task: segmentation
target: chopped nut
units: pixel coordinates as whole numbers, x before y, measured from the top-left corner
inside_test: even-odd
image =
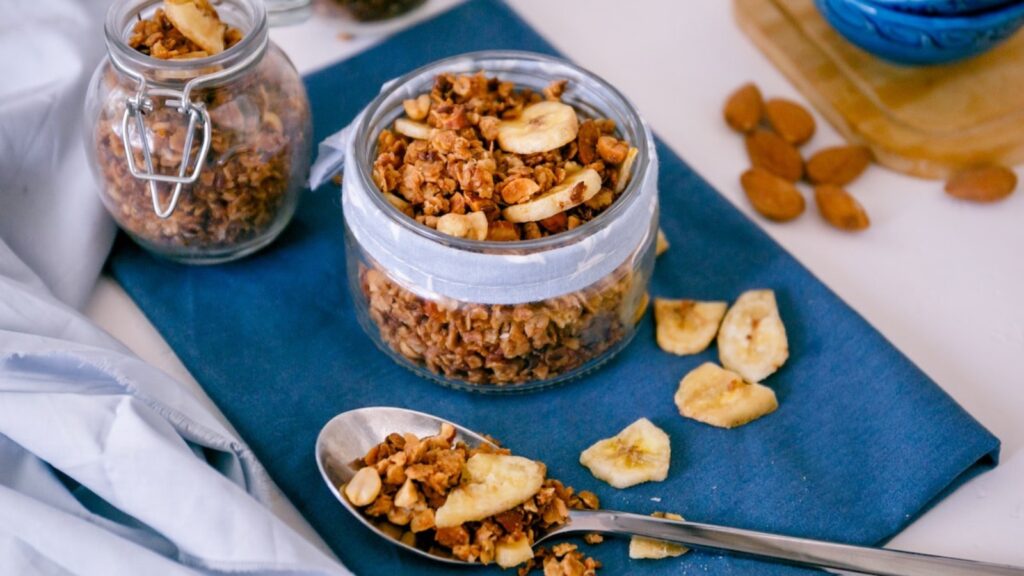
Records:
[[[605,161],[612,164],[620,164],[625,160],[630,147],[628,143],[622,141],[610,136],[602,136],[597,140],[596,148],[598,155]]]
[[[431,529],[435,526],[434,510],[430,508],[425,509],[414,512],[410,525],[411,530],[416,533]]]
[[[659,256],[666,252],[670,248],[670,244],[666,236],[660,227],[657,232],[656,245],[656,256]]]
[[[413,120],[420,121],[427,117],[430,108],[431,102],[429,94],[422,94],[414,99],[408,99],[403,101],[403,106],[407,116]]]
[[[591,208],[597,210],[602,210],[611,205],[615,198],[614,193],[611,189],[604,188],[589,200],[584,203]]]
[[[476,240],[484,240],[487,238],[488,226],[487,218],[483,212],[475,212],[468,214],[446,214],[440,217],[437,222],[437,230],[449,235],[461,238],[468,238]]]
[[[568,81],[563,79],[550,83],[543,91],[545,98],[548,100],[558,101],[564,92]]]
[[[405,526],[409,524],[412,517],[412,513],[409,509],[393,506],[387,513],[387,520],[393,524],[400,526]]]
[[[411,479],[407,479],[394,497],[394,504],[397,506],[410,509],[420,502],[421,496],[415,484]]]
[[[511,204],[516,204],[529,199],[541,189],[539,184],[530,178],[520,177],[508,181],[501,189],[501,194],[506,203]]]
[[[491,223],[488,232],[488,240],[493,241],[512,241],[519,240],[519,233],[517,228],[513,223],[505,221],[498,221]]]
[[[381,491],[382,483],[379,475],[375,469],[371,467],[367,467],[359,470],[352,479],[344,488],[344,493],[347,499],[355,506],[366,506],[376,500]]]

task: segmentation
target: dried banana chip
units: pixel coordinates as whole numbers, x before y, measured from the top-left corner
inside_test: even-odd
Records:
[[[740,376],[713,363],[709,362],[694,369],[683,378],[675,395],[675,402],[682,416],[714,426],[725,428],[732,428],[746,424],[776,410],[778,405],[774,391],[764,385],[745,382]]]
[[[466,460],[459,486],[449,493],[443,505],[435,511],[435,525],[441,528],[458,526],[466,522],[475,521],[512,509],[535,495],[540,489],[544,481],[546,470],[543,464],[518,456],[478,453]]]
[[[396,132],[410,138],[421,140],[429,140],[434,133],[434,129],[427,124],[405,118],[397,118],[394,123],[394,128]]]
[[[579,126],[575,109],[564,103],[553,101],[542,101],[525,107],[518,118],[502,121],[497,127],[497,138],[499,145],[503,150],[519,154],[534,154],[554,150],[576,139]]]
[[[167,18],[180,33],[200,47],[210,55],[218,54],[224,50],[224,35],[226,27],[219,19],[216,13],[209,4],[204,1],[182,0],[166,0],[163,5],[164,12]]]
[[[648,308],[650,301],[649,293],[645,292],[638,303],[633,315],[633,324],[635,325],[641,322]]]
[[[585,450],[580,457],[580,463],[588,468],[594,476],[617,488],[625,488],[648,481],[662,481],[667,477],[671,454],[669,436],[646,418],[640,418],[613,437],[601,440]]]
[[[654,303],[656,327],[656,337],[659,347],[667,352],[679,355],[697,354],[706,349],[714,338],[728,306],[725,302],[705,302],[690,300],[675,300],[656,298]]]
[[[602,182],[600,174],[595,170],[588,168],[567,176],[563,182],[557,186],[527,202],[510,206],[504,209],[503,214],[506,220],[516,223],[532,222],[542,220],[556,215],[585,202],[596,195],[600,191]]]
[[[667,238],[662,229],[659,228],[657,232],[656,245],[656,256],[659,256],[666,252],[670,248],[670,244]]]
[[[774,293],[770,290],[754,290],[743,293],[727,312],[718,333],[719,354],[722,366],[737,373],[747,382],[760,382],[773,373],[786,362],[789,354],[787,335],[779,313]]]
[[[687,547],[679,544],[638,536],[633,536],[630,541],[629,548],[629,557],[632,559],[661,559],[669,557],[677,557],[682,555],[689,551]],[[683,517],[677,514],[669,513],[655,512],[650,515],[657,518],[664,518],[672,520],[684,521]]]

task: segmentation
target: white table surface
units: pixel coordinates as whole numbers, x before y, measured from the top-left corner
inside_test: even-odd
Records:
[[[890,543],[890,547],[1024,566],[1024,285],[1024,192],[994,206],[968,205],[944,196],[939,182],[916,180],[874,167],[850,187],[871,215],[872,227],[863,234],[849,235],[830,229],[815,215],[813,204],[799,221],[782,225],[767,223],[753,215],[737,181],[747,162],[741,140],[724,126],[719,113],[724,97],[739,84],[753,79],[766,94],[799,98],[799,94],[735,26],[728,0],[652,0],[627,6],[619,0],[511,0],[514,9],[568,57],[608,79],[634,101],[661,137],[724,196],[749,216],[878,329],[1003,442],[1001,466],[969,482],[926,513]],[[143,357],[203,392],[143,314],[111,278],[102,277],[85,313]],[[273,39],[286,50],[302,73],[311,71],[371,46],[378,38],[347,38],[343,23],[319,0],[313,18],[301,25],[271,31]],[[319,540],[283,497],[277,511],[312,539]],[[839,143],[841,138],[819,118],[819,130],[809,148]],[[426,12],[443,10],[456,0],[431,0]]]

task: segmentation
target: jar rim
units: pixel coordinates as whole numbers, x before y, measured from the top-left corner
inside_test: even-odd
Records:
[[[401,212],[380,193],[368,194],[379,209],[390,216],[392,221],[428,240],[463,251],[492,253],[497,255],[545,251],[574,243],[591,236],[605,228],[636,201],[651,159],[649,143],[653,141],[649,128],[640,116],[634,104],[616,88],[596,74],[563,58],[525,51],[503,50],[487,50],[466,53],[438,60],[407,73],[393,80],[366,108],[354,134],[356,172],[365,190],[380,191],[369,175],[369,162],[365,146],[359,146],[370,136],[366,133],[378,114],[390,112],[381,110],[385,102],[412,80],[464,61],[503,60],[532,62],[562,66],[586,78],[598,86],[620,104],[638,136],[633,144],[638,150],[633,168],[633,176],[616,201],[593,219],[573,229],[541,238],[515,241],[476,240],[448,235],[417,222]],[[481,67],[479,71],[488,72]]]
[[[205,57],[177,60],[153,58],[129,46],[124,33],[130,21],[138,15],[157,4],[161,4],[164,0],[116,0],[107,11],[104,28],[106,42],[108,53],[116,66],[125,67],[136,73],[159,70],[166,71],[195,72],[217,66],[226,68],[243,62],[248,56],[265,49],[268,42],[268,26],[266,9],[262,0],[223,0],[217,4],[229,4],[241,7],[248,17],[250,29],[246,30],[242,39],[233,46],[217,54]]]

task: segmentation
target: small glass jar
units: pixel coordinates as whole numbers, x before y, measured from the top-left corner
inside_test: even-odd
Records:
[[[240,42],[214,56],[180,60],[155,59],[129,46],[127,39],[137,19],[151,16],[161,0],[117,0],[108,11],[105,26],[108,54],[95,71],[85,101],[85,144],[103,203],[120,226],[140,245],[158,255],[186,263],[214,263],[237,259],[267,245],[284,229],[292,217],[308,174],[312,133],[308,99],[300,76],[283,52],[268,39],[266,14],[262,0],[224,0],[216,6],[222,21],[244,33]]]
[[[413,72],[393,82],[371,103],[354,125],[346,154],[343,199],[346,227],[346,251],[350,288],[361,325],[374,342],[397,362],[426,377],[455,388],[489,392],[526,390],[556,384],[583,374],[605,362],[629,343],[647,306],[647,288],[653,267],[657,224],[657,164],[652,135],[632,104],[600,78],[567,62],[546,56],[517,52],[480,52],[443,60]],[[539,91],[555,80],[569,80],[563,100],[584,116],[614,119],[621,137],[639,149],[628,186],[608,209],[577,228],[543,238],[511,242],[483,241],[451,237],[414,221],[389,203],[370,179],[378,134],[403,112],[402,101],[428,91],[438,73],[469,74],[479,72]]]
[[[339,4],[345,8],[356,21],[363,22],[378,22],[403,15],[421,6],[426,0],[336,0]]]

